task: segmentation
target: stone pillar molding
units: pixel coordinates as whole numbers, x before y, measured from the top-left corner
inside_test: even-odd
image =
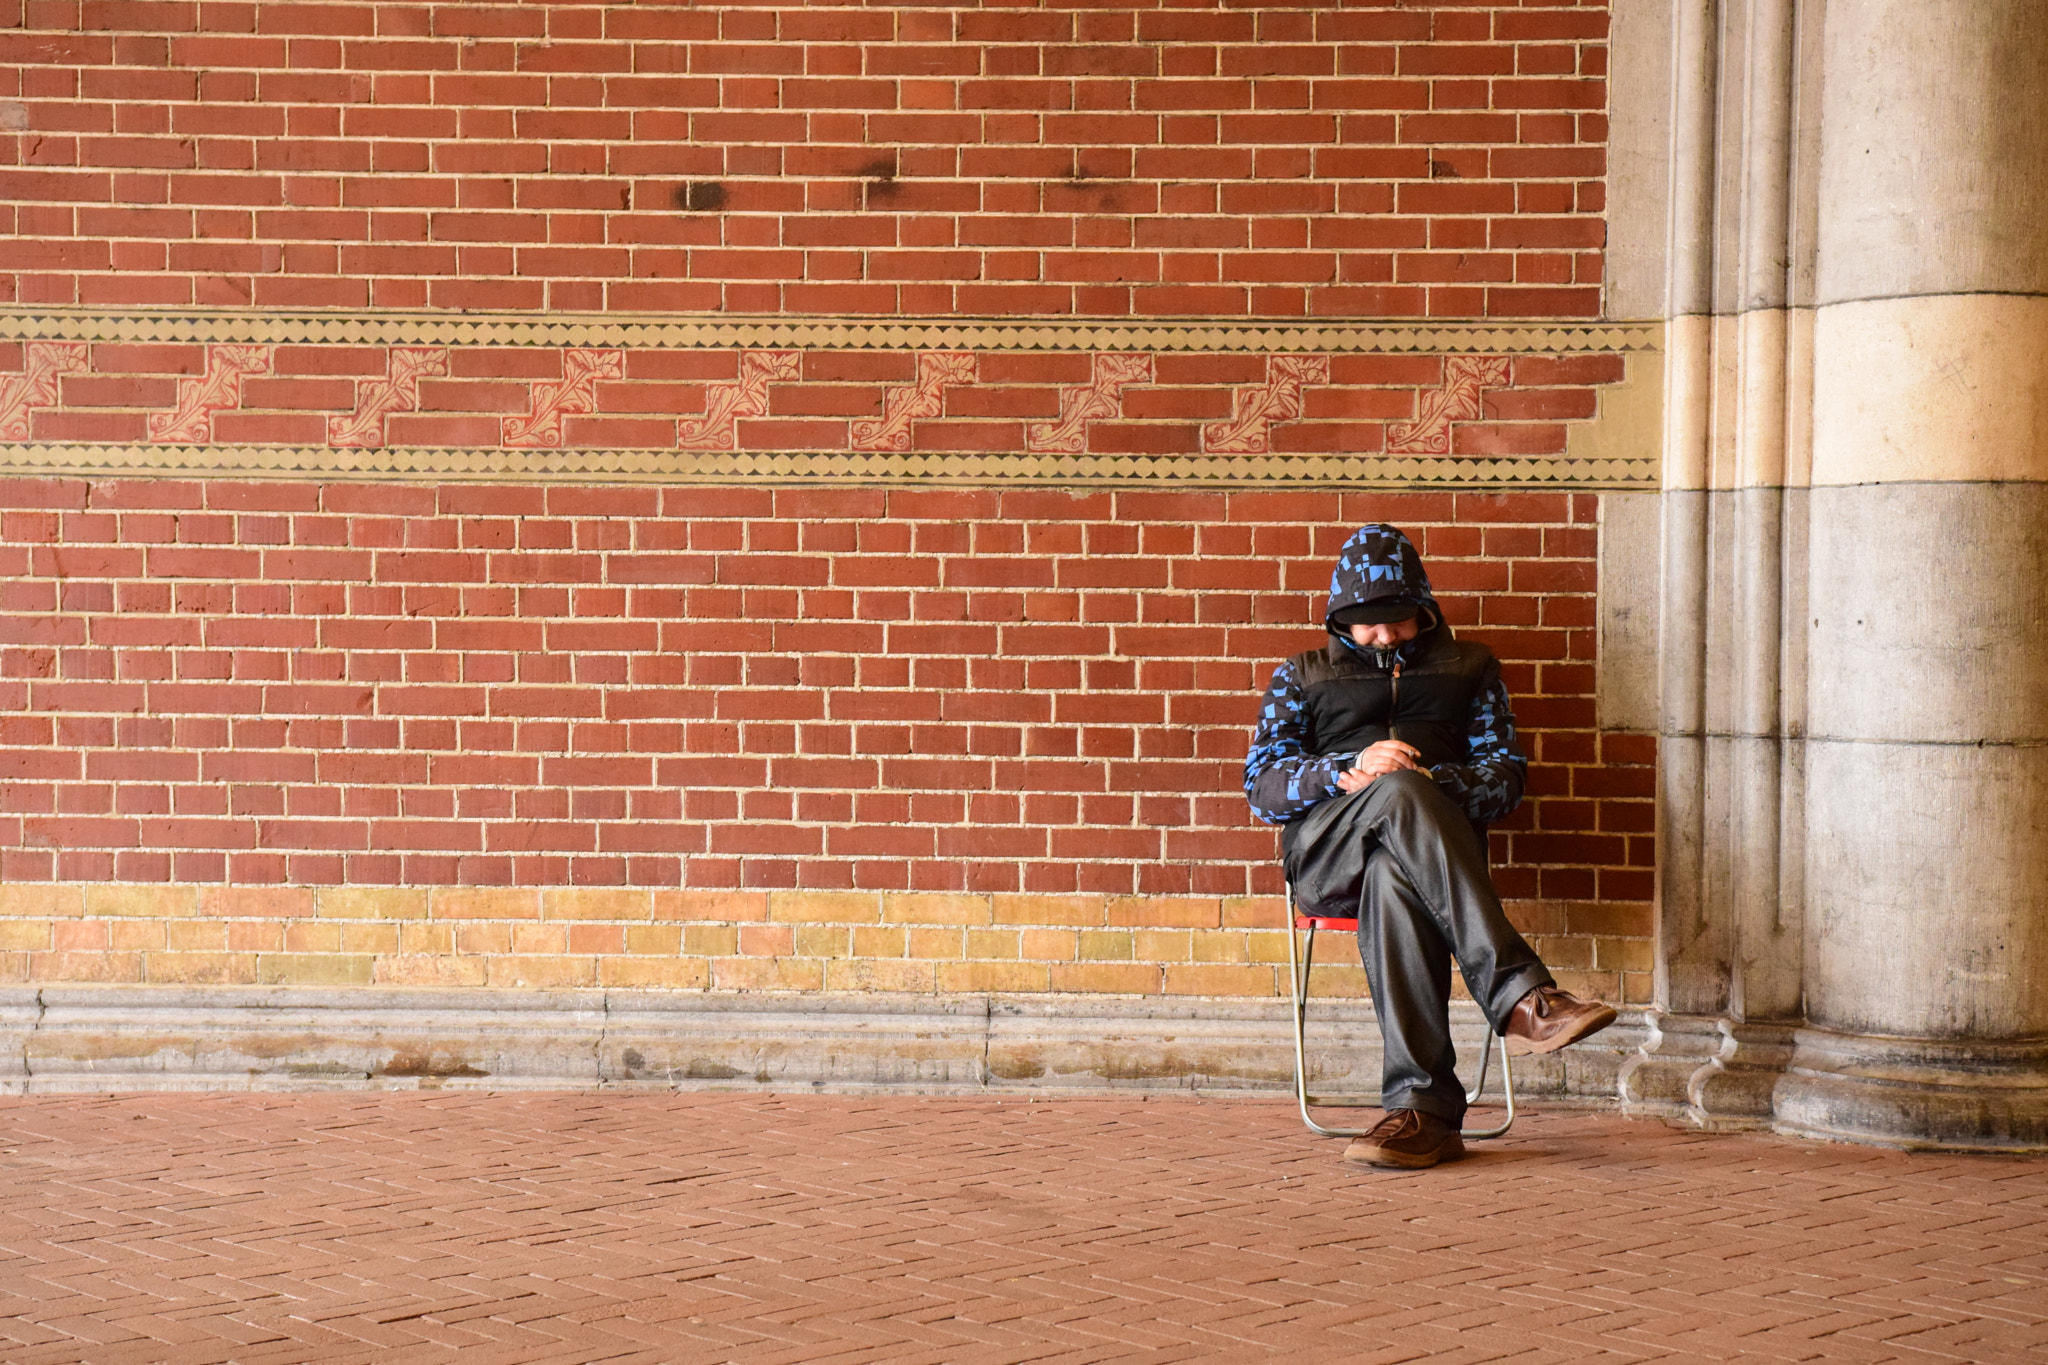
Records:
[[[1800,1004],[1799,812],[1798,689],[1802,652],[1787,629],[1802,609],[1803,524],[1810,316],[1800,305],[1812,167],[1799,92],[1807,31],[1792,0],[1681,1],[1670,8],[1670,168],[1663,544],[1658,902],[1660,939],[1657,1031],[1621,1078],[1626,1108],[1680,1115],[1706,1127],[1762,1126],[1770,1121],[1769,1094]]]

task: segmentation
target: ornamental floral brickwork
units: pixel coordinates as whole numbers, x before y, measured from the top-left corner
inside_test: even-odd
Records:
[[[858,451],[1132,455],[1345,455],[1424,453],[1472,459],[1566,455],[1569,423],[1596,417],[1599,387],[1623,381],[1623,355],[1257,354],[746,348],[688,350],[571,346],[151,343],[0,342],[0,416],[26,445],[281,446],[371,450],[389,447],[837,452]]]

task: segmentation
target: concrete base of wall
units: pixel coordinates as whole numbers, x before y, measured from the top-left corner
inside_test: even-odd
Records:
[[[1291,1086],[1291,1035],[1285,1001],[1052,996],[771,994],[52,985],[0,989],[0,1091],[16,1094],[153,1090],[739,1088],[982,1092],[1174,1090],[1273,1094]],[[1519,1096],[1611,1104],[1621,1065],[1647,1038],[1642,1012],[1629,1011],[1601,1037],[1559,1054],[1517,1061]],[[1337,1000],[1311,1008],[1312,1084],[1320,1091],[1377,1094],[1379,1038],[1369,1004]],[[1475,1060],[1487,1028],[1475,1006],[1453,1006],[1453,1029],[1462,1057]]]

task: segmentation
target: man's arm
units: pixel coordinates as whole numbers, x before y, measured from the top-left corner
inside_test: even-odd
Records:
[[[1262,702],[1257,727],[1244,769],[1244,789],[1256,816],[1271,824],[1290,822],[1329,797],[1341,794],[1337,779],[1354,762],[1356,754],[1313,755],[1309,750],[1310,736],[1304,695],[1291,661],[1277,667]]]
[[[1526,783],[1527,760],[1519,751],[1508,693],[1499,677],[1496,663],[1475,698],[1467,738],[1469,755],[1464,763],[1435,765],[1429,772],[1446,794],[1474,820],[1488,823],[1505,817],[1519,805]]]

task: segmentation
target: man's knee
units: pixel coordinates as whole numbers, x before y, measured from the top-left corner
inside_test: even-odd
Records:
[[[1410,807],[1431,805],[1433,798],[1440,798],[1441,794],[1434,781],[1426,772],[1418,770],[1401,770],[1379,776],[1372,785],[1386,788],[1382,798],[1393,804]]]
[[[1450,839],[1461,837],[1458,831],[1470,829],[1463,814],[1425,771],[1404,770],[1379,777],[1368,790],[1386,789],[1378,796],[1381,837],[1398,837],[1394,831],[1405,831],[1414,836]]]

